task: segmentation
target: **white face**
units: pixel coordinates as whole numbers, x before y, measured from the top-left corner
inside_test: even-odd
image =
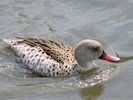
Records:
[[[75,58],[77,61],[82,67],[87,65],[87,63],[91,62],[91,61],[96,59],[100,57],[102,55],[103,51],[103,46],[98,42],[94,40],[85,40],[83,41],[79,44],[75,50]]]
[[[89,50],[85,50],[87,54],[88,58],[92,58],[92,60],[95,59],[99,58],[102,54],[103,50],[102,47],[96,44],[92,45],[88,45],[85,47]]]
[[[98,42],[94,40],[85,40],[83,41],[78,45],[76,49],[77,51],[77,55],[80,55],[81,58],[82,56],[84,60],[88,60],[86,59],[91,60],[93,60],[98,58],[102,55],[103,51],[103,46]]]

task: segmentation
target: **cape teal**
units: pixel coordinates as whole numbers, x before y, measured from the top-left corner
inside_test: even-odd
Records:
[[[119,58],[108,55],[104,52],[103,47],[99,42],[95,40],[88,39],[81,41],[74,49],[72,46],[64,44],[65,43],[54,42],[56,41],[46,39],[28,38],[16,37],[18,38],[12,39],[4,39],[4,43],[5,41],[14,51],[17,55],[21,59],[24,64],[28,66],[31,70],[40,75],[45,76],[65,76],[76,75],[80,73],[82,73],[92,68],[93,67],[91,64],[92,61],[98,59],[98,58],[110,61],[116,61],[120,60]]]

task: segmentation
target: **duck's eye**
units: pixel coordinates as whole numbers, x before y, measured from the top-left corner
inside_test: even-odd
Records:
[[[92,51],[96,52],[97,50],[98,52],[100,48],[98,47],[92,47],[92,49],[91,47]]]

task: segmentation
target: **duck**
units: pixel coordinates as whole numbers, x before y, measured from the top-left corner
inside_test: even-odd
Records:
[[[11,47],[11,48],[27,67],[34,72],[39,75],[47,77],[62,76],[68,76],[77,75],[87,71],[93,68],[92,63],[93,60],[97,60],[99,59],[106,60],[112,62],[116,62],[120,60],[120,58],[114,56],[108,55],[110,54],[105,53],[103,45],[99,42],[95,40],[91,39],[87,39],[83,40],[79,43],[77,45],[75,48],[67,44],[61,42],[57,42],[49,39],[44,39],[29,37],[17,37],[14,39],[10,39],[8,38],[3,40],[7,45]]]

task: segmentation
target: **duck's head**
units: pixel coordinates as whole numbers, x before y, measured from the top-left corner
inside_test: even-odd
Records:
[[[88,40],[84,40],[80,42],[77,46],[75,50],[75,52],[74,56],[80,66],[84,68],[88,67],[88,63],[92,61],[92,60],[101,59],[106,60],[111,62],[115,62],[120,60],[120,58],[109,55],[106,53],[105,52],[103,48],[102,44],[95,40],[87,39]]]

